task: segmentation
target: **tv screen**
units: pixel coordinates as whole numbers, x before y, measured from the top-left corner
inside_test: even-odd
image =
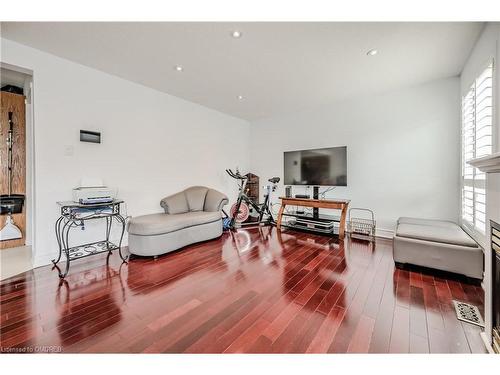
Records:
[[[284,153],[284,185],[298,185],[321,186],[347,186],[347,146],[341,147],[327,148],[308,150],[292,151]]]

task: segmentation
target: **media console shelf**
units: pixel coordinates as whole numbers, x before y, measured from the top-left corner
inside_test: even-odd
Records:
[[[321,226],[322,223],[326,228],[328,223],[339,222],[339,238],[344,238],[346,218],[348,206],[350,202],[349,200],[328,200],[314,199],[294,198],[280,197],[281,201],[281,206],[278,214],[277,225],[278,230],[281,230],[282,224],[283,216],[293,216],[299,218],[305,222],[310,221],[316,223]],[[289,213],[285,212],[286,206],[292,206],[309,207],[319,209],[319,208],[340,210],[341,212],[340,217],[320,214],[315,209],[313,214],[303,214]],[[325,230],[316,228],[315,231],[322,232],[328,232]]]

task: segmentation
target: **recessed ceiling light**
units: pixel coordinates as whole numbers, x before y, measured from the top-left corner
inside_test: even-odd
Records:
[[[241,101],[245,98],[241,95],[238,95],[237,98],[237,99]]]
[[[369,56],[373,56],[377,55],[378,51],[377,49],[370,49],[366,54]]]
[[[176,71],[181,72],[183,71],[183,67],[181,65],[177,65],[174,67]]]
[[[238,38],[242,37],[242,32],[237,30],[236,30],[232,32],[231,35],[234,38]]]

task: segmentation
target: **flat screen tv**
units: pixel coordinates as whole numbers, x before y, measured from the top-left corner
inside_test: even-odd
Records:
[[[308,150],[290,151],[284,153],[284,185],[332,186],[347,186],[347,146],[326,148]]]

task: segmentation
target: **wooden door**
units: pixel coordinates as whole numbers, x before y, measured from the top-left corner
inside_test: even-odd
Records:
[[[8,194],[8,151],[7,140],[9,128],[8,112],[13,112],[13,159],[12,182],[12,194],[26,194],[26,132],[25,109],[25,97],[22,95],[4,92],[0,92],[0,102],[1,106],[0,117],[0,194]],[[26,208],[24,205],[22,213],[12,215],[15,225],[22,231],[23,238],[14,240],[0,241],[0,249],[8,248],[25,245],[26,225]],[[7,215],[0,215],[0,230],[5,224]]]

